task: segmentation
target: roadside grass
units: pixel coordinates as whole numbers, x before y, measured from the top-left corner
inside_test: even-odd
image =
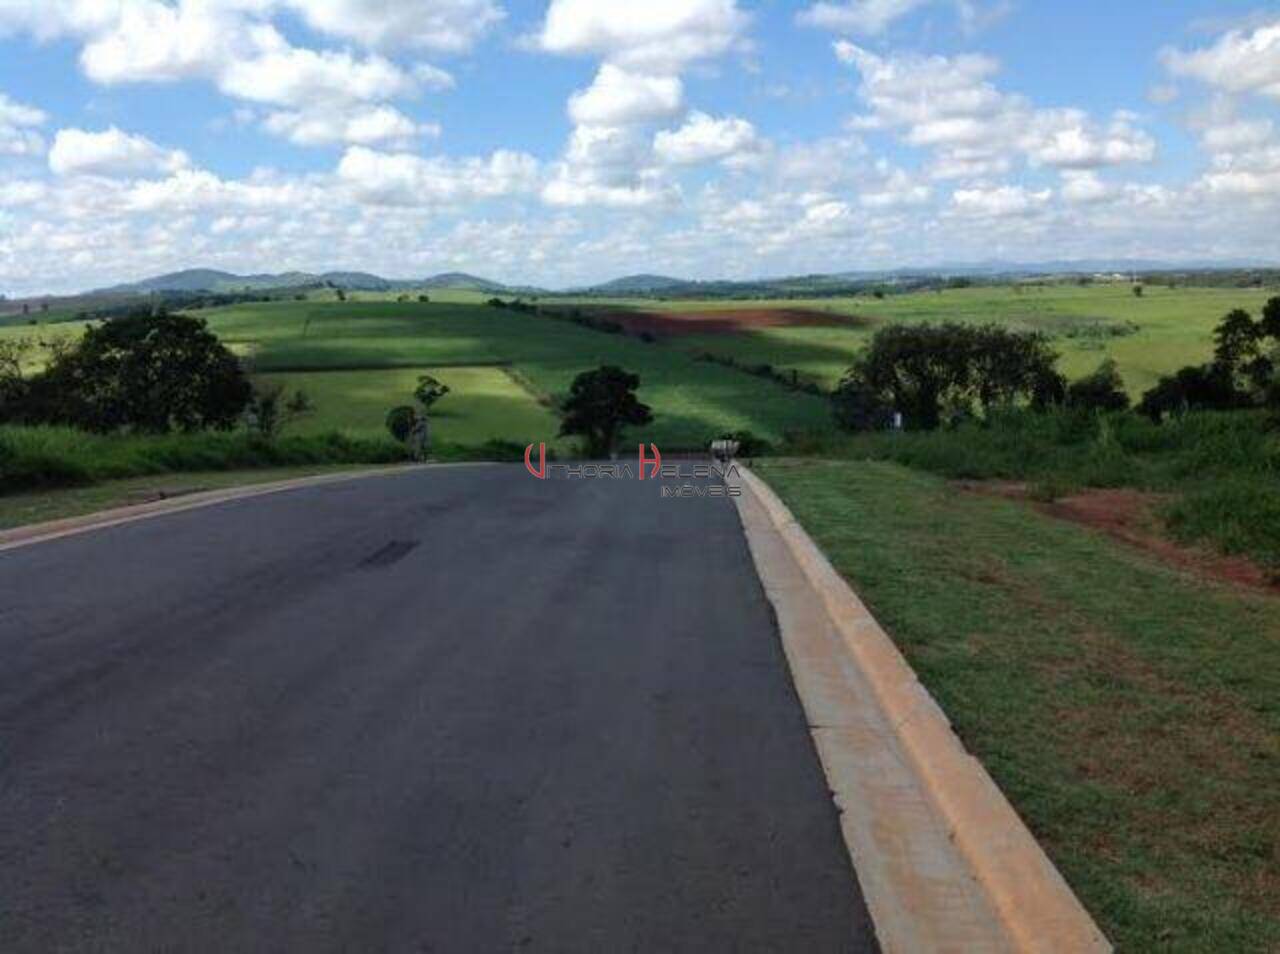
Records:
[[[112,480],[90,486],[40,490],[0,495],[0,530],[74,517],[185,494],[262,484],[302,477],[348,472],[366,469],[357,465],[339,464],[241,470],[187,472]]]
[[[878,433],[799,439],[791,450],[809,455],[895,462],[952,479],[1027,481],[1039,499],[1050,499],[1089,487],[1127,487],[1176,495],[1161,513],[1170,532],[1182,542],[1205,542],[1226,553],[1247,555],[1274,573],[1280,573],[1280,428],[1271,423],[1266,412],[1198,412],[1156,424],[1136,414],[1102,416],[1064,412],[1041,414],[1012,410],[953,429],[930,432]]]
[[[1280,600],[1191,579],[1084,528],[1045,518],[1025,504],[956,493],[943,480],[889,463],[774,459],[756,466],[870,606],[947,713],[967,747],[982,760],[1105,931],[1122,951],[1273,951],[1280,947]]]
[[[522,446],[542,441],[555,445],[559,424],[557,417],[525,390],[518,386],[501,367],[448,367],[352,371],[283,373],[264,375],[267,380],[283,385],[288,393],[301,388],[314,402],[316,411],[290,426],[290,433],[312,435],[336,430],[356,436],[384,436],[387,412],[394,406],[413,403],[413,392],[420,375],[431,374],[452,389],[431,411],[433,438],[455,444],[477,444],[502,439]]]
[[[0,494],[39,488],[82,486],[122,478],[175,473],[291,466],[395,463],[406,459],[406,450],[388,435],[382,438],[354,437],[338,433],[286,437],[267,443],[245,432],[150,435],[93,435],[68,428],[0,426]]]

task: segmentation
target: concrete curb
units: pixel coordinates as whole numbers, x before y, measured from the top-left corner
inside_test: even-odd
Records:
[[[429,468],[471,466],[487,466],[481,463],[403,465],[320,475],[184,495],[172,498],[0,531],[0,553],[73,535],[233,501],[346,481],[396,475]]]
[[[982,765],[966,751],[945,716],[886,633],[777,496],[757,477],[739,464],[743,495],[736,499],[761,578],[777,612],[787,654],[835,800],[842,810],[842,829],[885,951],[997,950],[1035,952],[1109,952],[1112,947]]]

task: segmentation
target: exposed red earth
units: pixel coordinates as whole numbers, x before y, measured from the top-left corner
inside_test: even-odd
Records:
[[[659,336],[680,336],[714,334],[731,334],[769,327],[801,327],[830,326],[842,323],[838,317],[827,313],[803,309],[783,309],[757,308],[753,309],[701,311],[649,311],[609,310],[597,312],[597,316],[620,324],[631,334],[648,333]]]
[[[1169,498],[1163,495],[1129,489],[1092,489],[1059,498],[1052,502],[1034,502],[1036,509],[1048,515],[1098,530],[1113,538],[1151,554],[1163,563],[1205,578],[1280,594],[1280,578],[1246,557],[1224,555],[1200,548],[1181,545],[1163,534],[1156,508]],[[1030,490],[1026,483],[995,481],[962,481],[959,486],[968,491],[1018,500],[1031,501]]]

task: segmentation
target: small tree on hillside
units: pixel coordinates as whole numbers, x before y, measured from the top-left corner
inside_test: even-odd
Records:
[[[653,419],[651,409],[637,399],[636,392],[640,385],[640,378],[615,366],[603,366],[595,370],[578,374],[571,386],[570,393],[561,406],[562,422],[560,436],[583,436],[587,455],[593,458],[611,457],[624,427],[648,425]]]
[[[314,405],[304,391],[298,390],[286,398],[284,387],[276,382],[256,385],[245,416],[248,426],[255,435],[268,441],[274,441],[288,425],[314,411]]]
[[[423,407],[425,411],[429,413],[434,404],[449,393],[451,389],[434,377],[429,375],[423,375],[419,377],[417,386],[414,392],[414,397]]]

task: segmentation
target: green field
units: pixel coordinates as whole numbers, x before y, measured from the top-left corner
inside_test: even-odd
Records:
[[[980,758],[1120,951],[1239,952],[1280,951],[1280,600],[1197,580],[1087,529],[1042,516],[1027,505],[961,492],[944,480],[887,463],[769,460],[757,466],[879,618],[945,711],[968,749]]]
[[[550,397],[566,393],[575,375],[603,364],[616,364],[641,376],[640,398],[654,409],[654,425],[630,436],[674,449],[703,447],[723,431],[747,429],[776,442],[786,432],[827,428],[831,419],[825,402],[729,369],[698,362],[682,348],[666,343],[647,344],[631,337],[605,334],[563,321],[472,304],[365,302],[256,303],[201,313],[223,340],[250,360],[253,372],[269,377],[307,371],[414,371],[427,367],[448,382],[449,369],[505,364],[526,383],[529,394],[517,401],[517,389],[499,387],[492,373],[475,382],[483,408],[471,419],[488,423],[467,442],[479,443],[491,436],[528,444],[529,424],[545,424],[534,395]],[[357,379],[361,407],[343,426],[363,427],[409,396],[403,385],[414,375],[384,374],[385,391],[378,415],[373,376]],[[345,387],[340,379],[323,377],[316,398],[330,408],[322,413],[336,419],[343,398],[326,396],[331,389]],[[465,414],[468,383],[464,383],[440,405],[442,428],[448,429],[450,410]],[[498,408],[503,404],[520,412],[503,423]],[[452,434],[462,441],[467,429],[459,427]]]
[[[435,290],[430,304],[395,301],[396,294],[354,293],[341,303],[327,290],[306,300],[248,304],[196,312],[261,376],[309,372],[369,372],[358,376],[313,376],[300,380],[321,406],[320,413],[296,426],[306,432],[330,425],[363,432],[378,428],[387,409],[406,400],[410,371],[428,368],[441,377],[448,368],[461,382],[441,408],[440,433],[450,440],[477,444],[494,437],[527,443],[527,434],[546,431],[550,420],[535,400],[564,394],[576,373],[608,362],[641,375],[641,396],[655,411],[656,422],[640,436],[672,448],[694,448],[726,430],[749,430],[775,442],[787,432],[827,430],[832,426],[824,401],[734,369],[695,360],[704,351],[748,365],[766,364],[833,387],[877,328],[891,322],[988,321],[1049,334],[1069,376],[1079,376],[1112,356],[1135,397],[1165,374],[1210,356],[1212,328],[1227,311],[1240,306],[1255,312],[1277,290],[1148,286],[1139,299],[1125,283],[1085,285],[1061,283],[994,286],[874,297],[750,301],[546,300],[563,304],[710,312],[744,308],[806,308],[831,313],[840,323],[827,327],[774,328],[740,333],[671,338],[654,344],[540,316],[486,307],[482,292]],[[0,328],[0,336],[50,337],[80,334],[83,323]],[[498,371],[461,370],[501,365],[511,368],[527,386],[518,389]]]
[[[322,433],[337,430],[358,434],[384,435],[385,420],[391,401],[409,404],[420,374],[430,374],[450,387],[451,392],[432,409],[433,438],[456,444],[481,443],[492,440],[511,440],[523,445],[542,441],[554,445],[559,423],[554,413],[525,390],[501,367],[459,367],[349,371],[299,372],[263,375],[266,379],[283,385],[289,393],[301,389],[312,399],[316,411],[297,422],[295,430],[300,433]]]
[[[1212,329],[1234,307],[1258,313],[1267,299],[1280,293],[1280,289],[1238,289],[1147,286],[1142,298],[1135,297],[1127,284],[1080,286],[1066,283],[1047,285],[1006,285],[886,296],[882,301],[871,297],[785,301],[696,302],[617,300],[616,306],[652,310],[711,311],[741,308],[807,308],[851,320],[845,325],[814,328],[773,328],[731,336],[717,335],[680,339],[681,346],[731,356],[745,364],[769,363],[780,368],[794,368],[829,387],[834,385],[877,328],[894,322],[994,322],[1020,329],[1039,330],[1050,336],[1062,357],[1061,368],[1070,378],[1085,375],[1107,357],[1115,358],[1131,392],[1136,396],[1155,384],[1159,377],[1186,365],[1202,363],[1210,357]]]

